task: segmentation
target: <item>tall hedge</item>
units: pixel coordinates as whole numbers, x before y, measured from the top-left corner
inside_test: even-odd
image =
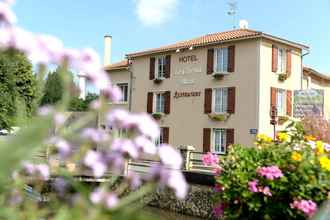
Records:
[[[23,109],[25,114],[28,118],[32,115],[36,107],[35,102],[37,95],[37,83],[35,75],[34,76],[32,65],[25,55],[19,52],[12,50],[6,51],[0,51],[0,129],[5,129],[9,130],[13,126],[15,125],[15,119],[17,111],[20,110],[21,113]],[[19,110],[16,103],[20,103],[20,108]]]

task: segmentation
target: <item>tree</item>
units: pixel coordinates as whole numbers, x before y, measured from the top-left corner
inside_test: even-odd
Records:
[[[62,79],[60,75],[60,71],[61,71],[58,67],[55,71],[48,73],[46,81],[43,96],[41,100],[41,105],[53,105],[57,103],[62,99],[63,93],[63,84]],[[79,90],[76,86],[73,81],[73,73],[69,72],[68,72],[71,76],[71,80],[70,84],[71,84],[70,94],[74,97],[78,96],[78,92]]]
[[[36,108],[35,101],[37,97],[37,83],[35,75],[33,73],[32,65],[26,57],[25,55],[21,53],[14,50],[9,50],[5,51],[0,51],[0,120],[0,129],[5,129],[10,130],[12,126],[14,126],[16,122],[15,120],[17,111],[19,110],[25,114],[23,116],[31,117]],[[17,103],[20,103],[19,108],[17,107]]]

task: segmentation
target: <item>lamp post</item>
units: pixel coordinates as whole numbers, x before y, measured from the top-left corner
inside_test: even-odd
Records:
[[[272,106],[270,114],[271,117],[270,124],[273,125],[273,132],[274,136],[273,136],[274,138],[274,142],[276,139],[276,130],[277,120],[278,112],[276,107],[274,106]]]

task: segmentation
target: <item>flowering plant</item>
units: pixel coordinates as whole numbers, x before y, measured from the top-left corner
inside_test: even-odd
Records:
[[[231,147],[226,157],[220,158],[218,166],[222,167],[222,172],[216,176],[217,185],[221,186],[221,191],[216,187],[214,214],[219,218],[223,217],[226,219],[305,219],[313,216],[320,206],[329,199],[330,185],[330,150],[325,142],[306,141],[304,131],[300,123],[292,122],[285,132],[280,132],[277,136],[276,142],[266,135],[258,134],[256,143],[259,147],[249,148],[237,145]]]
[[[153,141],[159,136],[159,128],[155,121],[146,114],[133,114],[123,110],[109,110],[107,103],[111,101],[118,101],[122,98],[120,90],[112,84],[107,74],[103,69],[98,55],[91,49],[77,50],[65,48],[60,40],[54,37],[46,35],[37,35],[15,26],[16,18],[11,9],[12,0],[0,1],[0,50],[16,49],[24,53],[35,65],[38,71],[39,87],[43,86],[41,82],[49,65],[61,66],[59,73],[63,82],[64,92],[62,99],[56,106],[45,106],[39,109],[37,114],[15,135],[0,142],[0,219],[140,219],[133,213],[141,207],[142,203],[135,203],[143,196],[159,187],[168,187],[174,190],[177,198],[184,198],[187,192],[187,184],[181,172],[182,159],[180,154],[171,146],[163,145],[156,147]],[[66,126],[64,113],[68,107],[70,99],[68,69],[83,73],[88,81],[101,91],[101,97],[90,104],[91,111],[80,119]],[[159,159],[159,163],[152,164],[144,176],[126,168],[129,160],[139,160],[142,156],[149,155]],[[105,115],[106,119],[106,127],[111,127],[113,131],[125,129],[130,135],[126,138],[118,138],[115,131],[110,133],[103,129],[87,127],[97,114]],[[98,181],[97,187],[78,181],[75,177],[85,176]],[[47,157],[36,157],[40,152]]]

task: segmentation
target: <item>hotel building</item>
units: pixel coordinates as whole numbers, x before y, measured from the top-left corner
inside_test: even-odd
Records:
[[[264,133],[273,136],[273,127],[270,123],[270,114],[272,107],[277,107],[278,115],[292,118],[293,112],[293,91],[301,89],[308,84],[315,81],[315,74],[307,73],[303,74],[302,58],[304,53],[309,50],[308,46],[264,33],[248,29],[237,29],[229,31],[207,35],[157,48],[128,54],[126,60],[117,63],[105,65],[105,69],[109,72],[111,79],[123,92],[123,98],[121,102],[111,104],[111,108],[121,108],[134,112],[147,112],[156,118],[161,128],[161,135],[157,143],[168,143],[173,146],[190,145],[194,146],[197,151],[204,152],[210,151],[221,154],[226,153],[227,147],[234,143],[250,146],[254,143],[256,133]],[[105,41],[108,42],[110,37],[106,36]],[[282,125],[277,127],[282,130]]]

